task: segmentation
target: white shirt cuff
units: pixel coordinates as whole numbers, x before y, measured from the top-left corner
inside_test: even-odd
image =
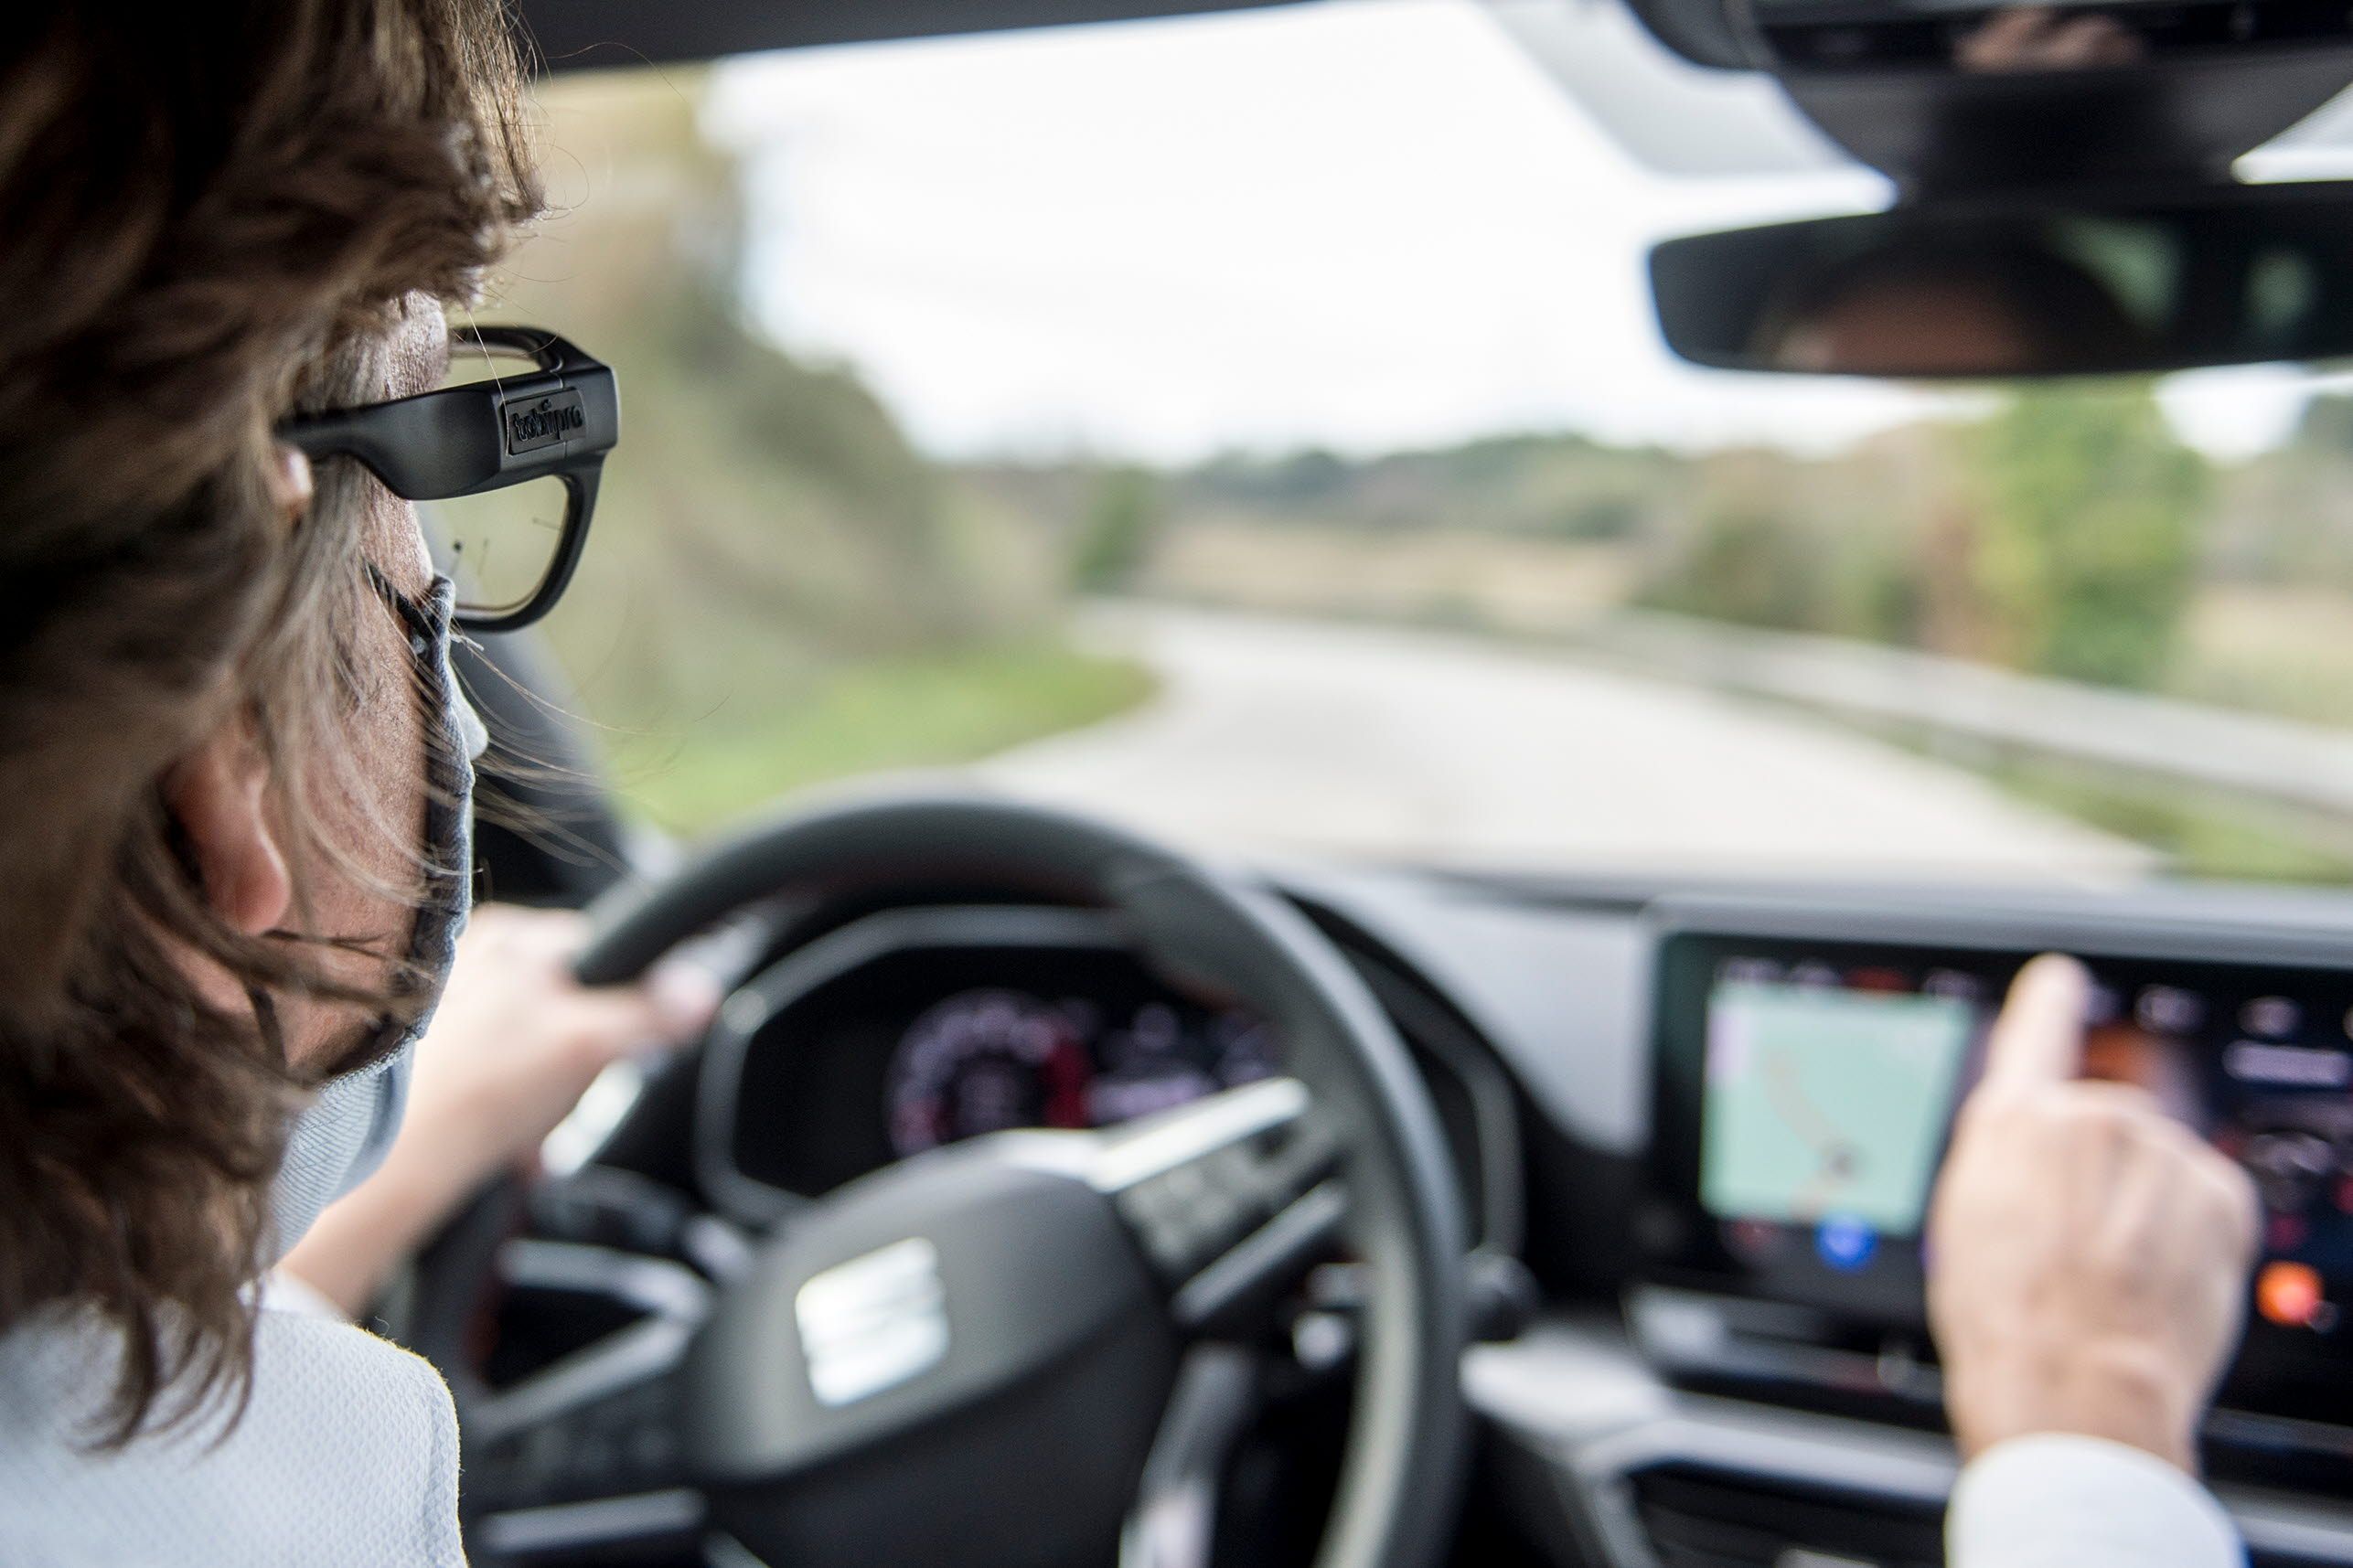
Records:
[[[2241,1568],[2246,1559],[2235,1529],[2219,1504],[2197,1481],[2151,1454],[2107,1439],[2048,1433],[2011,1439],[1989,1448],[1963,1468],[1952,1495],[1945,1525],[1949,1568]]]

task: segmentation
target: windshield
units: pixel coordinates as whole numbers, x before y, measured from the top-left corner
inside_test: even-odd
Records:
[[[2164,875],[2338,881],[2353,856],[2353,396],[2286,368],[1961,392],[1683,367],[1662,346],[1643,281],[1647,245],[1667,234],[1885,205],[1884,182],[1854,167],[1700,180],[1653,172],[1624,152],[1483,7],[1448,0],[1370,0],[1219,17],[781,54],[708,69],[569,75],[547,89],[544,141],[557,208],[495,289],[489,318],[552,323],[621,371],[626,425],[577,583],[545,628],[629,810],[690,835],[797,791],[901,769],[957,767],[988,784],[1113,816],[1195,847],[1517,869],[2102,880]]]

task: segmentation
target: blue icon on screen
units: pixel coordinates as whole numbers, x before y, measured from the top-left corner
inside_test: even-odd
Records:
[[[1818,1253],[1827,1265],[1842,1272],[1855,1272],[1864,1267],[1874,1255],[1878,1239],[1876,1231],[1863,1221],[1846,1216],[1834,1216],[1824,1220],[1818,1228],[1815,1240]]]

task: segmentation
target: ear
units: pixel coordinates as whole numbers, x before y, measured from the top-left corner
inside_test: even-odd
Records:
[[[291,528],[307,512],[314,497],[314,478],[309,460],[302,451],[281,442],[273,446],[271,460],[264,475],[265,485],[271,502],[285,525]]]
[[[239,931],[256,935],[282,926],[293,900],[292,879],[267,806],[268,766],[243,722],[233,722],[171,767],[164,781],[164,798],[191,848],[206,901],[221,919]]]

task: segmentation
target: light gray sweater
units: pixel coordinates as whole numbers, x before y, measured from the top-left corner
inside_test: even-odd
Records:
[[[457,1525],[458,1434],[449,1392],[430,1364],[355,1326],[289,1307],[273,1290],[261,1313],[251,1402],[226,1437],[217,1413],[163,1437],[143,1437],[120,1452],[92,1453],[83,1440],[112,1384],[117,1346],[87,1316],[59,1314],[0,1338],[0,1564],[16,1568],[161,1568],[219,1563],[248,1568],[454,1568],[464,1561]]]

